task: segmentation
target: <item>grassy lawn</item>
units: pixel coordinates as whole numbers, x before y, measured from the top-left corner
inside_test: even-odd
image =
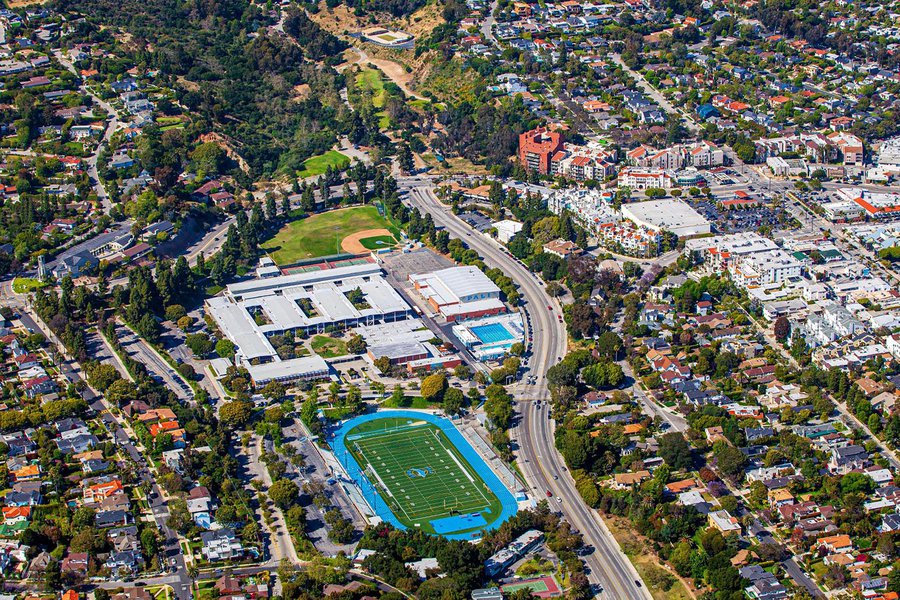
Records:
[[[305,259],[342,253],[340,243],[345,237],[359,231],[382,228],[394,229],[386,219],[380,215],[374,206],[364,206],[331,211],[314,215],[307,218],[288,223],[273,237],[261,245],[271,256],[278,265],[287,265]]]
[[[372,104],[374,108],[381,109],[385,106],[389,92],[385,88],[385,81],[382,72],[376,69],[363,69],[356,77],[356,86],[361,92],[369,91],[371,94]],[[384,111],[377,112],[379,119],[379,128],[386,129],[390,127],[390,119]]]
[[[640,575],[652,596],[656,600],[694,600],[695,598],[676,576],[661,566],[656,556],[646,551],[645,543],[632,531],[630,523],[623,519],[614,517],[605,519],[607,526]],[[675,582],[666,590],[657,583],[663,579]]]
[[[402,408],[425,409],[439,407],[439,404],[430,402],[419,396],[411,397],[406,395],[402,402],[398,402],[394,401],[393,397],[389,396],[384,401],[382,405],[385,408]],[[388,388],[387,392],[390,393],[392,390]]]
[[[348,354],[346,342],[323,335],[317,335],[312,339],[311,344],[312,350],[324,358],[334,358]]]
[[[374,420],[359,425],[347,433],[347,449],[361,469],[370,469],[379,484],[378,492],[397,518],[408,527],[418,527],[429,533],[438,533],[433,521],[451,516],[451,510],[461,514],[480,512],[487,524],[498,517],[502,509],[500,500],[480,477],[479,472],[467,462],[461,452],[436,425],[404,417],[400,418],[387,417]],[[471,530],[480,525],[463,521],[447,525],[447,532],[457,533]]]
[[[360,91],[370,90],[372,94],[372,103],[375,108],[383,108],[385,104],[387,94],[384,85],[384,80],[381,71],[374,69],[363,69],[356,77],[356,86]]]
[[[397,242],[392,236],[373,236],[375,237],[364,238],[360,240],[360,244],[366,248],[372,250],[376,250],[395,246]]]
[[[346,155],[334,150],[331,150],[321,155],[312,157],[304,161],[302,170],[298,173],[298,177],[303,178],[320,175],[326,172],[327,168],[330,166],[334,168],[342,168],[349,164],[350,160]]]
[[[28,293],[43,288],[47,285],[38,279],[22,277],[18,277],[13,280],[13,291],[16,293]]]

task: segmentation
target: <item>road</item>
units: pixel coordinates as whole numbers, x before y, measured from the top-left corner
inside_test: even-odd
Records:
[[[124,351],[135,360],[145,365],[150,373],[163,383],[167,388],[175,393],[181,402],[190,403],[194,402],[194,396],[190,387],[180,375],[141,338],[127,327],[122,325],[116,325],[116,332],[120,343]]]
[[[494,15],[499,5],[499,0],[493,0],[490,6],[486,16],[480,28],[481,33],[484,39],[489,42],[491,45],[499,47],[498,41],[493,33],[493,27],[496,20]]]
[[[645,392],[641,384],[637,379],[634,374],[630,364],[626,359],[619,362],[626,377],[634,382],[630,389],[633,396],[641,405],[645,412],[653,417],[660,417],[664,423],[668,423],[669,427],[675,431],[681,432],[685,432],[689,426],[685,418],[680,414],[676,412],[667,410],[650,399]]]
[[[256,478],[262,482],[264,490],[268,490],[273,483],[267,468],[261,460],[261,448],[262,440],[254,435],[248,447],[238,452],[233,448],[233,452],[240,465],[244,470],[242,477],[245,484],[245,488],[252,497],[256,497],[256,492],[250,482]],[[272,558],[277,561],[287,558],[292,564],[298,564],[300,560],[288,531],[282,510],[272,502],[269,506],[271,514],[272,527],[265,525],[260,509],[257,518],[264,528],[269,530],[274,543],[271,547]],[[267,499],[267,492],[262,494]]]
[[[315,444],[308,436],[299,419],[294,419],[289,426],[283,428],[284,443],[295,448],[298,454],[304,458],[305,464],[301,469],[286,460],[288,476],[301,486],[307,480],[317,480],[325,484],[333,474],[331,469],[326,463]],[[318,550],[326,555],[335,556],[341,551],[348,555],[352,555],[356,543],[342,544],[331,541],[328,537],[328,527],[324,519],[324,512],[313,503],[304,506],[307,512],[307,534]],[[361,532],[368,525],[365,519],[348,496],[341,485],[326,485],[325,492],[332,503],[344,516],[352,521],[357,532]]]
[[[174,567],[175,571],[166,577],[174,590],[177,600],[189,600],[191,596],[191,579],[188,573],[177,534],[167,526],[168,511],[164,497],[143,455],[135,446],[133,442],[134,436],[126,434],[127,424],[119,417],[115,416],[104,397],[88,386],[77,362],[61,357],[57,364],[62,374],[73,384],[85,381],[83,396],[98,415],[112,438],[135,464],[135,476],[150,489],[150,496],[148,500],[150,511],[162,538],[160,550],[163,554],[163,563],[168,567]],[[56,335],[25,305],[25,312],[20,314],[20,320],[26,328],[44,334],[50,342],[61,348],[61,344]],[[0,291],[0,297],[6,305],[21,306],[20,296],[6,296],[7,288],[3,287]],[[96,342],[90,346],[97,348]]]
[[[542,284],[522,263],[506,253],[496,241],[476,232],[450,212],[434,195],[431,187],[422,183],[421,178],[398,180],[399,188],[408,192],[406,199],[408,204],[432,215],[434,222],[478,252],[488,266],[500,268],[517,283],[523,298],[523,310],[532,342],[532,353],[528,363],[529,373],[536,377],[535,384],[520,384],[514,387],[517,415],[511,434],[519,459],[520,470],[537,498],[546,497],[547,490],[562,502],[551,501],[551,505],[558,507],[569,522],[582,533],[586,544],[596,549],[584,558],[590,582],[602,590],[597,596],[609,599],[628,599],[651,598],[633,567],[605,526],[600,516],[583,502],[554,445],[555,422],[549,417],[549,392],[546,381],[546,371],[565,354],[567,340],[565,327],[557,317],[562,314],[559,305],[544,292]]]
[[[82,85],[80,90],[90,96],[95,105],[105,110],[109,118],[109,122],[99,143],[94,152],[85,160],[86,170],[96,194],[104,212],[108,214],[112,206],[111,202],[106,190],[99,177],[98,168],[98,158],[103,149],[107,145],[115,131],[119,128],[118,114],[112,106],[93,93],[88,86]],[[77,77],[81,77],[72,63],[60,50],[56,50],[53,55],[64,67]]]
[[[792,556],[781,563],[788,575],[800,586],[806,589],[813,598],[824,598],[825,596],[818,587],[803,571],[796,562]],[[755,537],[762,544],[769,544],[780,547],[783,547],[759,521],[754,516],[753,520],[748,528],[748,532]]]
[[[621,55],[614,52],[611,56],[614,62],[629,74],[643,91],[648,96],[660,106],[666,113],[679,117],[682,121],[686,128],[696,135],[700,134],[700,128],[693,118],[674,106],[655,88],[649,83],[643,75],[633,70],[622,60]]]

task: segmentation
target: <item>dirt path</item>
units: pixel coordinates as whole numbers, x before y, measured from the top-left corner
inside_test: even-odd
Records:
[[[364,49],[357,47],[352,48],[356,54],[355,64],[358,64],[364,67],[369,63],[375,66],[380,70],[408,96],[415,99],[428,100],[422,96],[418,95],[409,88],[409,84],[413,81],[413,74],[407,72],[403,66],[393,61],[369,56]]]
[[[361,240],[372,237],[387,236],[394,236],[389,230],[382,228],[377,229],[371,229],[358,232],[350,235],[344,238],[341,243],[342,249],[348,253],[361,254],[373,251],[366,248],[361,244]]]

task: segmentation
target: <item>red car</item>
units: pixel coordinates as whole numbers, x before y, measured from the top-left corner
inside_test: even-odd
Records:
[[[552,493],[549,490],[546,492],[547,496],[548,497],[552,497]]]

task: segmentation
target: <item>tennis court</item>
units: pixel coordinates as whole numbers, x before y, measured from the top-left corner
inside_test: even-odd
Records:
[[[484,517],[497,514],[500,509],[500,501],[439,428],[424,421],[416,421],[384,419],[380,429],[357,428],[346,436],[345,443],[347,448],[360,465],[365,476],[378,491],[401,522],[410,527],[419,527],[429,532],[444,533],[446,518],[460,515]],[[458,522],[464,528],[475,528],[484,525],[489,519],[477,518]]]

